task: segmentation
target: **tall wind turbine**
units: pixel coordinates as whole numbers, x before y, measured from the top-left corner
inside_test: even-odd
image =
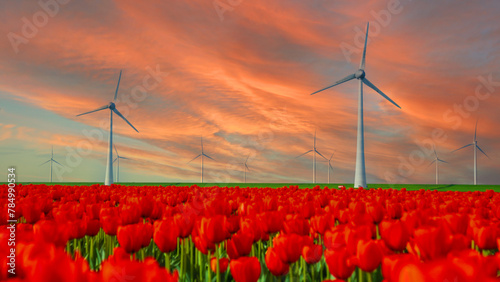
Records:
[[[52,164],[53,162],[61,166],[63,166],[55,160],[54,161],[53,154],[53,147],[52,145],[51,154],[51,158],[45,162],[40,165],[41,166],[45,164],[50,162],[50,183],[52,183],[52,166],[53,166]]]
[[[355,79],[359,80],[358,109],[357,141],[356,166],[354,184],[355,187],[367,187],[366,182],[365,160],[364,151],[364,134],[363,111],[363,83],[374,90],[390,102],[399,108],[402,108],[380,90],[366,78],[365,67],[366,49],[368,37],[369,24],[368,22],[363,53],[360,65],[359,70],[352,74],[336,82],[332,85],[317,91],[311,94],[312,95],[333,87],[348,81]]]
[[[248,160],[250,155],[248,155],[244,163],[242,163],[244,166],[244,183],[248,182],[247,181],[247,170],[250,171],[250,170],[247,164]]]
[[[433,164],[434,163],[436,163],[436,185],[440,184],[439,183],[439,175],[438,164],[439,162],[448,163],[447,161],[442,160],[439,158],[435,149],[435,147],[434,146],[434,151],[435,157],[433,161],[429,164],[429,166]]]
[[[330,184],[330,170],[333,171],[333,168],[331,164],[331,161],[334,155],[334,154],[333,152],[331,156],[328,160],[328,184]]]
[[[114,148],[116,153],[116,157],[113,162],[117,162],[117,173],[116,182],[119,182],[119,177],[120,163],[120,159],[123,159],[130,160],[129,158],[123,157],[119,155],[117,150],[115,145]]]
[[[188,163],[192,162],[193,161],[199,157],[201,157],[201,183],[203,183],[204,179],[204,157],[206,157],[210,159],[215,161],[213,158],[204,153],[203,140],[202,136],[201,139],[201,154],[200,154],[194,158],[190,161]]]
[[[474,185],[477,185],[477,152],[476,147],[481,152],[487,157],[489,158],[489,157],[477,144],[477,120],[476,122],[475,131],[474,135],[473,142],[453,151],[452,152],[452,153],[462,149],[470,146],[474,146],[473,153],[474,151]]]
[[[78,115],[76,116],[80,116],[99,111],[107,109],[111,110],[110,111],[110,122],[108,151],[106,171],[104,185],[111,185],[113,182],[113,130],[112,132],[113,124],[113,112],[120,117],[126,122],[137,132],[139,132],[117,109],[114,102],[115,102],[117,98],[120,81],[121,80],[122,70],[120,73],[117,85],[115,92],[113,101],[108,104],[91,111],[87,112]]]
[[[326,160],[327,160],[316,148],[316,130],[314,136],[313,149],[310,150],[296,157],[297,158],[312,152],[313,154],[313,184],[316,183],[316,153],[318,154]]]

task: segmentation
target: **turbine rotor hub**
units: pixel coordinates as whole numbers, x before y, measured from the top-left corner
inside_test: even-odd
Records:
[[[359,79],[363,79],[365,77],[365,73],[364,70],[360,69],[355,73],[355,78]]]
[[[112,110],[116,108],[115,103],[111,102],[110,101],[109,108],[110,109]]]

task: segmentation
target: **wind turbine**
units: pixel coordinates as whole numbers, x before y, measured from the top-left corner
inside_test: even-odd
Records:
[[[368,22],[363,53],[360,65],[359,70],[352,74],[336,82],[332,85],[317,91],[311,94],[312,95],[333,87],[348,81],[355,79],[359,80],[358,107],[357,143],[356,166],[354,184],[355,187],[367,187],[366,182],[365,160],[364,151],[364,134],[363,111],[363,83],[374,90],[390,102],[399,108],[402,108],[380,90],[366,78],[365,67],[366,49],[368,37],[369,24]]]
[[[110,111],[110,122],[108,151],[106,171],[104,185],[111,185],[113,182],[113,130],[112,132],[113,124],[113,112],[120,117],[126,122],[137,132],[139,132],[122,114],[118,111],[114,102],[115,102],[117,98],[120,81],[121,80],[122,70],[120,73],[113,101],[108,104],[91,111],[87,112],[78,115],[76,116],[80,116],[99,111],[107,109],[111,110]]]
[[[123,159],[130,160],[129,158],[123,157],[119,155],[117,150],[115,145],[114,147],[116,154],[117,157],[114,159],[113,163],[116,162],[117,162],[117,173],[116,182],[119,182],[119,175],[120,163],[120,159]]]
[[[331,164],[331,161],[334,155],[334,154],[333,152],[331,156],[328,160],[328,184],[330,184],[330,170],[333,171],[333,168]]]
[[[201,183],[203,183],[204,179],[204,157],[206,157],[215,161],[213,158],[204,153],[203,143],[203,139],[201,136],[201,154],[200,154],[194,158],[190,161],[189,160],[188,164],[193,161],[199,157],[201,157]]]
[[[473,143],[469,144],[466,145],[460,148],[453,151],[452,152],[452,153],[462,149],[470,146],[474,146],[474,151],[473,149],[474,155],[474,185],[477,185],[477,152],[476,148],[480,150],[485,156],[489,158],[489,157],[477,144],[477,120],[476,122],[475,131],[473,141]]]
[[[439,158],[435,149],[435,147],[434,146],[434,151],[435,157],[433,161],[429,164],[429,166],[433,164],[434,163],[436,163],[436,185],[440,184],[439,183],[439,175],[438,164],[439,162],[448,163],[447,161],[442,160]]]
[[[61,166],[63,166],[60,163],[53,159],[53,147],[52,145],[51,154],[51,158],[45,162],[40,165],[41,166],[45,164],[50,162],[50,183],[52,183],[52,164],[53,162]]]
[[[250,170],[247,164],[248,160],[250,155],[248,155],[244,163],[242,163],[244,166],[244,183],[246,183],[247,179],[247,170],[250,171]]]
[[[316,148],[316,132],[315,130],[314,138],[313,149],[310,150],[296,157],[297,158],[312,152],[313,154],[313,184],[316,183],[316,153],[318,154],[326,160],[327,160]]]

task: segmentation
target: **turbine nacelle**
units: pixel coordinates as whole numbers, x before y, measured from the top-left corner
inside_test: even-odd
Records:
[[[365,71],[361,69],[359,69],[354,75],[356,79],[363,79],[365,76]]]
[[[108,106],[108,107],[110,110],[114,110],[116,107],[115,103],[111,102],[110,102]]]

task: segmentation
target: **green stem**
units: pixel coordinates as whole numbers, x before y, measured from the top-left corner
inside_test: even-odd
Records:
[[[164,254],[165,258],[165,267],[170,273],[170,253],[166,253]]]
[[[210,261],[211,253],[209,249],[208,251],[208,260],[209,264],[208,277],[208,281],[210,282],[212,281],[211,272],[210,265]]]
[[[216,243],[215,248],[216,265],[216,281],[219,282],[221,281],[220,272],[219,263],[219,259],[220,247],[216,246],[218,245]]]
[[[358,269],[358,273],[359,277],[358,282],[363,282],[363,272],[359,267]]]
[[[367,273],[367,280],[368,282],[372,282],[372,278],[373,272],[369,273]]]

